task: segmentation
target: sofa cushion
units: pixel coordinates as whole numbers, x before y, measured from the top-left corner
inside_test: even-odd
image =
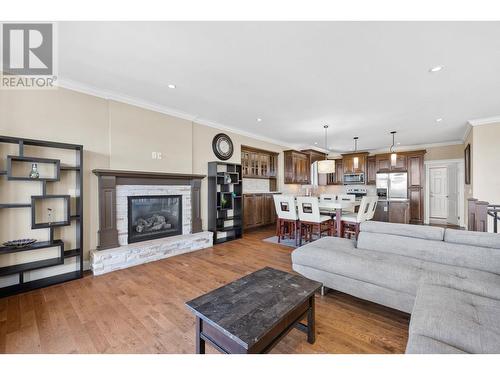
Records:
[[[500,249],[500,234],[481,232],[469,231],[450,229],[446,229],[445,234],[444,241],[451,243],[469,245],[477,247],[484,247],[496,249]]]
[[[364,231],[360,233],[358,240],[357,247],[362,249],[395,254],[437,263],[461,267],[468,268],[500,274],[500,251],[491,248],[467,245],[441,241],[428,240],[417,238]],[[411,225],[411,227],[420,228],[419,226]]]
[[[335,237],[325,237],[296,249],[292,253],[292,263],[318,269],[322,271],[330,272],[347,277],[385,287],[394,290],[403,291],[414,296],[420,276],[419,269],[401,261],[400,257],[388,254],[370,251],[363,251],[355,248],[353,241]]]
[[[442,241],[444,237],[444,229],[440,227],[422,226],[404,224],[390,223],[374,221],[366,221],[361,224],[360,228],[361,232],[379,233],[400,236],[430,240]]]
[[[425,353],[434,354],[467,354],[467,353],[446,343],[437,340],[429,337],[417,334],[413,334],[409,336],[406,349],[406,354],[421,354]]]
[[[434,273],[443,273],[464,280],[473,280],[477,278],[481,278],[492,283],[500,283],[500,276],[482,271],[438,263],[380,251],[357,249],[352,241],[335,237],[325,237],[298,248],[292,252],[292,263],[313,268],[362,281],[415,296],[417,292],[418,285],[422,277],[426,277]]]
[[[446,286],[423,283],[418,291],[410,323],[410,338],[407,352],[416,353],[434,353],[432,346],[425,346],[413,347],[414,335],[424,336],[439,342],[444,343],[457,349],[469,353],[500,353],[500,300],[480,296],[455,289]]]

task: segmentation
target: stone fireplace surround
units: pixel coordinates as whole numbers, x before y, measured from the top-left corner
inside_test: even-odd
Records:
[[[98,248],[90,252],[90,263],[94,276],[117,270],[212,246],[213,236],[211,232],[203,232],[201,228],[200,199],[201,180],[206,176],[202,175],[172,174],[163,173],[97,169],[92,172],[98,176],[99,194],[99,217]],[[182,195],[182,226],[183,234],[164,238],[128,244],[128,218],[127,197],[134,195]]]

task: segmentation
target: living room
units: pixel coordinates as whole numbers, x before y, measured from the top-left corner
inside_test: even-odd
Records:
[[[500,159],[500,107],[497,99],[500,22],[458,17],[452,21],[403,21],[404,15],[388,21],[317,20],[305,23],[294,18],[259,21],[186,20],[84,21],[62,15],[58,18],[76,20],[19,22],[23,17],[15,13],[2,23],[2,62],[0,96],[0,273],[0,354],[205,354],[226,353],[319,354],[500,354],[500,233],[500,176],[495,171]],[[452,356],[439,356],[447,367]]]

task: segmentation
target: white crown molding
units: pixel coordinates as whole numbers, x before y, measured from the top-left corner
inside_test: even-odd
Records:
[[[452,141],[435,143],[424,144],[406,145],[405,146],[401,145],[395,147],[396,151],[411,151],[415,150],[431,148],[436,147],[442,147],[446,146],[463,144],[463,140]],[[368,152],[373,154],[376,153],[385,153],[390,151],[390,147],[385,147],[387,148],[372,149],[358,150],[358,152]],[[346,151],[332,150],[331,153],[337,153],[342,154],[351,153],[354,151]]]
[[[465,144],[465,142],[473,128],[471,124],[468,122],[466,126],[466,130],[463,137],[463,141]]]
[[[66,89],[97,97],[127,104],[186,120],[198,124],[248,137],[257,140],[288,148],[293,149],[300,149],[299,145],[286,143],[279,140],[258,135],[226,125],[215,122],[190,114],[167,107],[111,91],[105,90],[89,85],[84,84],[76,81],[60,78],[56,86]]]
[[[496,123],[500,123],[500,116],[493,116],[493,117],[477,119],[469,120],[468,123],[469,124],[473,127],[476,126],[492,124]]]

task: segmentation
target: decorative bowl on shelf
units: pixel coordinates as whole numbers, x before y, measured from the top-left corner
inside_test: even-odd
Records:
[[[17,248],[23,248],[31,245],[38,241],[35,239],[21,239],[17,240],[9,241],[3,243],[3,245],[6,247]]]

